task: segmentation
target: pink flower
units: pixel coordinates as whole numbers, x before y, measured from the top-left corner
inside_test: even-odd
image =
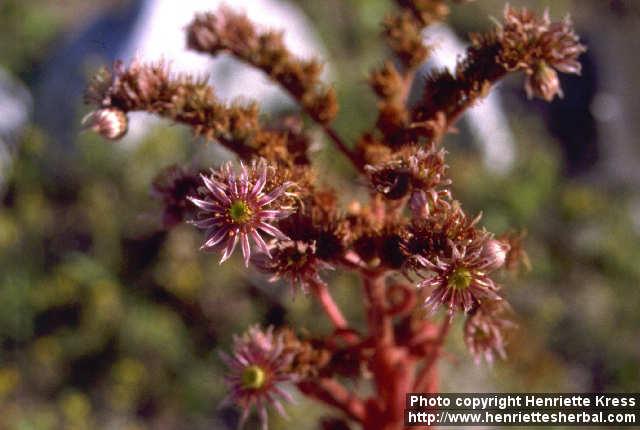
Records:
[[[511,310],[508,304],[504,300],[485,302],[469,315],[464,326],[464,341],[468,349],[473,356],[477,365],[484,358],[487,363],[492,364],[496,355],[503,359],[506,359],[505,345],[507,332],[514,329],[516,325],[508,316]]]
[[[196,220],[191,223],[198,227],[206,230],[206,239],[202,246],[203,249],[219,248],[223,249],[221,263],[229,259],[239,242],[243,253],[245,265],[248,266],[251,254],[250,237],[258,249],[270,256],[269,249],[261,234],[266,234],[280,240],[289,239],[271,223],[292,214],[292,208],[284,203],[286,197],[292,195],[286,191],[294,185],[290,181],[279,183],[272,178],[268,178],[269,169],[264,159],[254,163],[248,168],[242,163],[240,174],[236,174],[229,163],[209,176],[201,175],[205,188],[205,198],[188,197],[199,210]],[[268,184],[273,186],[269,193],[265,192],[265,187]]]
[[[263,429],[267,429],[267,406],[272,405],[282,416],[287,417],[280,400],[293,401],[289,393],[282,389],[282,384],[294,381],[297,376],[289,370],[294,355],[285,350],[285,341],[283,333],[274,333],[273,326],[264,331],[257,326],[252,326],[243,336],[235,338],[232,356],[222,353],[222,359],[229,367],[229,372],[224,379],[230,391],[227,399],[242,407],[241,426],[245,423],[252,407],[256,406]]]
[[[434,273],[418,284],[420,288],[427,287],[435,288],[425,302],[427,307],[434,311],[441,305],[446,305],[451,313],[457,310],[468,312],[479,303],[485,300],[502,300],[498,293],[499,287],[488,275],[496,265],[496,258],[488,258],[484,248],[491,241],[475,241],[465,246],[458,246],[449,240],[449,245],[451,249],[451,257],[445,258],[434,257],[433,261],[419,255],[415,258],[424,267]]]

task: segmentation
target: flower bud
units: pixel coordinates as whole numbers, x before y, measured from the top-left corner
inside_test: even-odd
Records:
[[[128,120],[126,115],[122,110],[111,107],[97,110],[88,114],[82,121],[86,128],[90,129],[99,134],[103,137],[110,140],[117,140],[121,138],[126,134],[128,127]]]
[[[562,98],[563,94],[558,77],[557,72],[552,67],[548,66],[545,62],[541,62],[527,79],[525,85],[525,89],[528,97],[531,98],[535,96],[543,99],[548,102],[553,100],[556,95]]]
[[[485,261],[486,269],[490,271],[496,270],[503,266],[506,260],[510,247],[507,243],[495,239],[491,239],[484,245],[481,256]]]

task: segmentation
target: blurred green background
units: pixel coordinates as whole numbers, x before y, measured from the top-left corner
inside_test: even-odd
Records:
[[[68,157],[59,155],[56,139],[34,123],[27,123],[18,140],[18,148],[0,196],[0,428],[13,430],[80,429],[232,429],[238,414],[232,409],[218,406],[225,393],[221,378],[224,370],[216,351],[228,348],[233,334],[243,331],[250,323],[285,324],[322,334],[330,329],[310,300],[300,295],[293,301],[285,284],[267,284],[263,277],[244,270],[238,258],[220,267],[215,256],[198,252],[200,232],[185,224],[166,232],[161,229],[161,204],[150,194],[150,184],[161,168],[176,163],[216,163],[221,157],[193,139],[183,127],[159,124],[136,146],[113,145],[89,133],[74,134],[74,148]],[[616,175],[594,163],[572,170],[570,162],[587,149],[562,146],[562,134],[581,133],[585,124],[568,121],[560,125],[562,133],[550,126],[559,111],[524,100],[521,77],[504,82],[502,96],[517,145],[517,163],[508,175],[497,175],[483,165],[479,153],[470,146],[466,128],[446,139],[455,194],[470,212],[483,211],[485,226],[497,233],[525,227],[532,270],[500,279],[517,314],[520,328],[508,348],[509,359],[491,366],[476,366],[465,350],[459,330],[454,330],[442,367],[442,391],[637,391],[640,387],[640,245],[637,181]],[[310,17],[325,45],[342,106],[335,128],[352,140],[375,121],[375,99],[366,86],[366,73],[387,55],[379,36],[379,22],[391,5],[388,0],[300,0],[296,2]],[[29,89],[37,86],[47,59],[72,33],[103,12],[127,6],[128,1],[66,1],[4,0],[0,5],[0,66]],[[541,12],[548,5],[554,18],[570,12],[593,52],[590,60],[600,82],[613,79],[628,89],[618,103],[630,119],[636,118],[639,59],[630,56],[640,40],[637,1],[514,1]],[[503,1],[483,0],[453,8],[451,24],[459,34],[491,28],[490,16],[500,17]],[[316,165],[327,181],[362,196],[362,184],[349,170],[327,144],[316,153]],[[356,278],[339,272],[329,276],[337,298],[357,325],[363,325]],[[316,418],[331,413],[301,398],[288,423],[274,416],[273,428],[317,429]],[[598,148],[607,148],[606,126],[595,121]],[[627,121],[626,145],[637,146],[636,123]],[[593,110],[591,105],[571,109]]]

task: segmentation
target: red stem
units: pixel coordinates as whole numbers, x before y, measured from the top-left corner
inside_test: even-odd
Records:
[[[422,392],[428,389],[434,390],[436,382],[434,379],[436,375],[435,366],[441,354],[445,339],[451,326],[453,316],[448,314],[445,319],[441,324],[439,332],[435,342],[433,352],[427,356],[424,366],[416,377],[416,381],[414,385],[414,391],[418,392]]]
[[[344,412],[353,419],[359,422],[363,422],[365,418],[365,406],[363,401],[334,379],[330,378],[322,378],[314,381],[304,381],[297,384],[300,391],[309,396],[317,399],[329,405],[336,407]]]
[[[368,303],[367,313],[369,328],[373,337],[377,340],[377,344],[388,346],[393,343],[393,329],[391,317],[386,312],[385,274],[378,274],[370,276],[364,275],[364,288]]]
[[[347,330],[349,327],[347,321],[342,312],[334,300],[329,291],[327,285],[321,282],[312,282],[312,291],[327,315],[337,329]]]

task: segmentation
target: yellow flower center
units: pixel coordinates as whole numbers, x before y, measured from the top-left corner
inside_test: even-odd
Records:
[[[469,287],[471,283],[472,279],[472,275],[470,271],[464,267],[460,267],[455,269],[448,279],[448,283],[449,287],[459,290],[463,290]]]
[[[241,376],[242,388],[255,390],[259,389],[264,386],[266,379],[266,374],[263,369],[256,365],[252,365],[244,369]]]
[[[251,218],[252,213],[251,209],[247,203],[241,200],[235,200],[229,208],[229,215],[232,220],[237,223],[244,223],[248,222]]]

